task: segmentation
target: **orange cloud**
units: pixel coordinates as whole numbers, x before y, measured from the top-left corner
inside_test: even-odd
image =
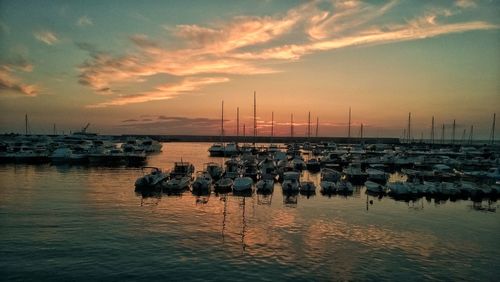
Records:
[[[109,101],[87,106],[90,108],[98,108],[110,106],[117,106],[136,103],[140,103],[149,101],[153,101],[171,99],[180,94],[197,90],[206,85],[226,82],[230,79],[223,77],[204,77],[200,78],[196,77],[188,77],[178,83],[172,84],[166,84],[158,86],[152,91],[145,92],[132,95],[121,96]]]

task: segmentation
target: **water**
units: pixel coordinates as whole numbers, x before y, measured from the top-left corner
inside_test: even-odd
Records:
[[[142,173],[136,168],[107,168],[63,166],[2,165],[0,169],[0,273],[3,280],[164,280],[268,280],[422,280],[497,280],[500,273],[500,215],[494,211],[480,211],[472,207],[498,209],[498,203],[461,201],[437,203],[423,199],[409,203],[367,196],[363,188],[357,188],[352,197],[303,196],[284,197],[278,184],[272,196],[255,195],[246,198],[228,195],[193,196],[189,191],[181,195],[144,198],[134,192],[133,182]],[[210,160],[221,162],[219,158],[208,158],[208,143],[165,143],[164,153],[150,157],[149,165],[168,168],[181,159],[192,162],[199,170]],[[320,175],[310,175],[309,179],[317,181]]]

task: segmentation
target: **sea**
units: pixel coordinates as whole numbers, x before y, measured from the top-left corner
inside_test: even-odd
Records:
[[[235,196],[230,193],[197,196],[188,191],[180,195],[142,195],[134,191],[134,181],[143,174],[139,167],[109,167],[2,164],[0,168],[0,281],[287,281],[458,281],[498,281],[500,277],[500,224],[499,203],[492,201],[473,202],[469,200],[444,201],[422,198],[415,201],[397,201],[391,198],[366,195],[364,186],[357,186],[352,196],[324,196],[318,192],[314,195],[284,196],[278,183],[272,195]],[[163,152],[149,157],[148,165],[169,169],[177,160],[189,161],[200,171],[208,161],[224,163],[224,158],[211,158],[208,154],[209,143],[164,143]],[[319,174],[304,173],[301,179],[319,182]],[[392,181],[402,177],[396,173],[391,176]]]

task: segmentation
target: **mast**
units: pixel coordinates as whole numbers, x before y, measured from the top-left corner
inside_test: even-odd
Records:
[[[431,136],[431,144],[434,144],[435,131],[434,130],[434,116],[432,116],[432,120],[431,131],[430,138]]]
[[[245,124],[243,124],[243,137],[247,136],[246,135],[246,131]]]
[[[272,116],[271,127],[271,142],[274,136],[274,112],[272,112]]]
[[[409,112],[408,119],[408,127],[407,132],[408,136],[407,137],[408,143],[411,143],[411,112]]]
[[[257,127],[256,118],[256,91],[254,91],[254,140],[253,144],[255,145],[256,137],[257,133],[257,129],[256,125]]]
[[[237,128],[236,132],[238,138],[239,136],[239,107],[237,107]]]
[[[316,135],[315,133],[316,139],[318,137],[319,125],[319,117],[317,117],[316,128]]]
[[[454,144],[455,138],[456,125],[456,121],[454,118],[453,122],[452,133],[452,139],[451,143]]]
[[[293,121],[293,112],[291,115],[291,119],[290,128],[291,136],[293,139],[294,134]]]
[[[464,127],[462,137],[460,143],[463,144],[465,143],[466,130]]]
[[[311,132],[311,128],[310,124],[311,126],[310,122],[311,124],[310,116],[310,112],[309,110],[308,117],[308,129],[307,133],[308,135],[308,139],[310,139]]]
[[[348,138],[352,137],[351,136],[351,107],[349,107],[349,112],[348,127]]]
[[[361,141],[363,138],[363,123],[361,123],[360,134]]]
[[[468,143],[471,144],[472,144],[473,136],[473,125],[470,126],[469,138]]]
[[[224,132],[224,102],[222,99],[221,115],[221,141],[223,144]]]
[[[442,127],[441,142],[441,144],[444,144],[445,128],[445,124],[443,122]]]
[[[493,116],[493,120],[492,124],[490,140],[491,144],[494,144],[495,133],[496,117],[496,113],[494,113]]]

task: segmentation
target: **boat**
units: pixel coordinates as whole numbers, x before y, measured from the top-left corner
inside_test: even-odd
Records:
[[[230,192],[232,189],[233,185],[233,181],[231,178],[227,178],[223,177],[215,182],[214,186],[214,190],[217,192]]]
[[[350,163],[347,168],[343,168],[343,172],[346,176],[348,180],[354,183],[363,183],[366,181],[367,177],[367,173],[363,172],[361,168],[361,164],[359,163]]]
[[[258,166],[260,175],[272,175],[274,178],[277,174],[276,162],[272,159],[270,157],[266,157],[260,162]]]
[[[222,166],[214,162],[210,162],[205,164],[205,171],[207,171],[209,173],[213,180],[217,180],[221,178],[223,171],[223,170]]]
[[[212,183],[212,178],[210,174],[206,171],[201,171],[199,172],[198,172],[195,179],[192,184],[193,193],[194,192],[210,192]]]
[[[230,157],[235,156],[239,154],[239,148],[237,144],[235,143],[227,143],[225,147],[223,149],[223,155],[226,157]]]
[[[367,168],[366,171],[367,175],[367,179],[371,181],[383,184],[385,184],[389,178],[389,174],[377,169],[371,168]]]
[[[177,175],[166,181],[163,190],[167,192],[172,192],[176,193],[177,192],[181,192],[188,189],[190,184],[191,178],[190,176],[185,176]]]
[[[135,187],[137,190],[158,189],[164,188],[167,181],[169,177],[169,173],[163,172],[160,168],[154,167],[143,167],[142,170],[144,173],[148,168],[150,172],[138,178],[135,182]]]
[[[392,182],[387,184],[388,194],[395,197],[399,197],[408,196],[410,192],[410,188],[408,184],[408,183],[397,181],[399,182]]]
[[[379,194],[383,194],[385,191],[384,186],[376,182],[368,180],[369,181],[366,181],[364,185],[365,185],[367,193]]]
[[[229,178],[234,179],[240,175],[240,162],[234,157],[225,162],[225,170],[223,175],[225,178]]]
[[[263,175],[262,175],[260,180],[256,183],[257,192],[260,193],[264,194],[271,193],[274,191],[274,176],[270,174],[265,174]]]
[[[176,178],[178,176],[186,176],[190,178],[195,169],[193,165],[191,163],[182,161],[180,162],[176,162],[175,161],[173,170],[171,172],[171,176],[172,178]]]
[[[336,183],[341,177],[341,173],[333,169],[325,168],[321,170],[321,175],[320,188],[322,193],[327,194],[331,193],[335,193],[337,188]]]
[[[252,178],[248,177],[238,177],[234,180],[233,185],[233,192],[239,193],[238,192],[242,193],[247,192],[251,192],[252,190],[253,181]]]
[[[60,147],[62,148],[58,148],[51,153],[50,156],[51,163],[56,164],[65,164],[70,162],[71,160],[72,151],[70,148],[66,147]]]
[[[216,143],[212,145],[208,150],[211,157],[223,157],[224,155],[224,147],[222,143]]]
[[[308,171],[313,172],[319,172],[321,168],[321,165],[317,158],[310,158],[306,163],[306,167]]]
[[[299,172],[293,171],[287,171],[283,173],[283,181],[282,186],[283,192],[288,193],[294,193],[299,192],[300,185],[299,180],[300,176]]]
[[[336,192],[340,194],[352,194],[354,190],[353,185],[346,179],[340,179],[336,184]]]
[[[300,184],[300,192],[302,193],[306,193],[310,194],[315,193],[316,189],[316,186],[313,181],[301,181]]]
[[[295,155],[291,161],[290,162],[290,163],[294,170],[301,171],[305,169],[306,168],[306,164],[302,158],[301,159],[300,155]]]

